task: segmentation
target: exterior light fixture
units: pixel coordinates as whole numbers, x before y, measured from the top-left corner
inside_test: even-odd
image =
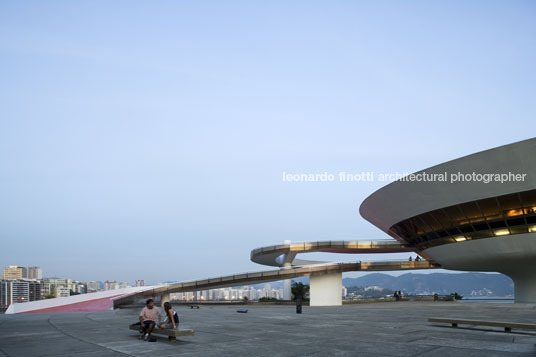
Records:
[[[509,235],[510,234],[509,230],[505,229],[501,229],[503,230],[498,230],[494,231],[494,234],[497,236]]]
[[[467,238],[463,236],[459,236],[454,238],[455,240],[455,241],[459,242],[466,241],[467,239]]]

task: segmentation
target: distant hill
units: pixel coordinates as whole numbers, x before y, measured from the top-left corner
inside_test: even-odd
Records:
[[[446,273],[417,274],[409,273],[401,275],[397,277],[382,273],[372,273],[362,277],[354,278],[343,278],[343,285],[348,288],[352,286],[363,287],[377,286],[383,288],[393,290],[400,290],[406,293],[415,294],[449,294],[455,292],[465,296],[513,296],[514,292],[513,287],[513,281],[508,277],[501,274],[467,273],[454,274]]]
[[[466,297],[475,296],[493,296],[508,297],[514,295],[513,281],[507,276],[500,274],[472,273],[462,273],[458,274],[448,273],[442,273],[420,274],[409,273],[398,276],[394,276],[382,273],[372,273],[358,278],[343,278],[343,285],[348,288],[353,287],[367,288],[376,286],[382,288],[392,290],[400,290],[406,293],[428,295],[435,293],[442,295],[449,294],[456,292]],[[304,283],[309,285],[309,277],[300,277],[292,280]],[[269,285],[273,288],[277,289],[282,287],[282,282],[270,282]],[[252,285],[258,289],[262,289],[265,283]]]

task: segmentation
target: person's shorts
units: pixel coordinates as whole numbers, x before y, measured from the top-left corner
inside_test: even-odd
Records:
[[[168,329],[173,329],[173,324],[169,322],[165,324],[165,328]],[[176,324],[177,326],[178,329],[178,324]]]
[[[155,321],[149,320],[147,320],[143,322],[145,326],[145,328],[141,327],[141,324],[140,327],[140,332],[145,332],[146,330],[149,326],[150,325],[154,326],[152,327],[154,328],[156,324]]]

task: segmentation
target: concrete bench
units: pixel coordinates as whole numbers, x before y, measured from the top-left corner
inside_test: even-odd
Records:
[[[453,327],[458,327],[458,325],[488,326],[493,327],[499,327],[504,328],[505,332],[511,332],[512,328],[528,330],[536,330],[536,324],[520,323],[515,322],[493,321],[472,320],[464,319],[438,318],[428,318],[428,322],[441,323],[449,323]]]
[[[163,329],[156,327],[154,327],[152,333],[153,334],[163,335],[167,336],[172,340],[176,340],[176,337],[183,336],[192,336],[195,334],[194,330],[190,329]],[[129,330],[134,330],[139,332],[140,328],[140,325],[133,324],[129,326]]]

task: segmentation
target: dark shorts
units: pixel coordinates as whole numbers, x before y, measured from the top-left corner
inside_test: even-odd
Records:
[[[143,328],[140,324],[140,332],[145,332],[147,328],[151,325],[154,327],[152,328],[154,328],[156,324],[155,321],[149,320],[147,320],[143,322],[145,326],[145,328]]]

